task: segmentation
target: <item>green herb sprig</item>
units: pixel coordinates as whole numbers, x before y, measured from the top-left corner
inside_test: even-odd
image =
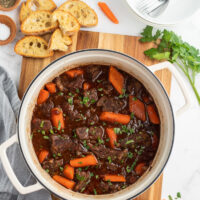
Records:
[[[197,90],[195,82],[195,78],[198,73],[200,73],[200,51],[186,42],[183,41],[180,36],[177,36],[173,31],[169,31],[165,29],[163,31],[159,30],[158,29],[154,35],[153,32],[153,27],[151,26],[146,26],[146,27],[141,34],[142,36],[140,40],[140,42],[154,42],[156,46],[145,51],[143,53],[152,59],[159,60],[167,60],[172,63],[176,63],[187,77],[192,87],[197,99],[199,104],[200,104],[200,95]]]

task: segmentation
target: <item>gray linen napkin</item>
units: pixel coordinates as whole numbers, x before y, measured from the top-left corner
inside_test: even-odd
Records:
[[[16,120],[20,106],[20,102],[15,85],[3,68],[0,67],[0,125],[0,144],[1,144],[12,136],[16,133],[16,126],[17,128]],[[46,190],[41,190],[30,194],[24,195],[19,194],[16,190],[12,185],[4,171],[0,161],[0,200],[51,200],[50,193]],[[7,151],[10,162],[20,182],[25,186],[31,185],[31,184],[35,183],[35,179],[31,175],[25,163],[18,145],[16,144],[11,147]]]

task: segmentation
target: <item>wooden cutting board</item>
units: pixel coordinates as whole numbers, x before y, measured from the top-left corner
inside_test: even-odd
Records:
[[[137,59],[143,63],[148,66],[156,63],[149,59],[142,53],[147,49],[153,46],[153,44],[142,44],[138,41],[139,37],[113,34],[93,32],[81,31],[72,37],[73,42],[68,52],[62,53],[64,52],[56,52],[53,57],[42,59],[27,58],[23,57],[21,73],[19,87],[19,95],[21,99],[25,91],[29,84],[38,73],[51,62],[56,59],[68,53],[78,50],[92,48],[98,48],[109,49],[119,51],[129,55]],[[135,199],[137,200],[161,200],[162,180],[162,174],[155,183],[145,192]],[[170,92],[171,82],[171,73],[166,69],[156,72],[156,76],[160,79],[169,95]],[[52,199],[58,199],[52,196]],[[45,39],[49,38],[48,34]]]

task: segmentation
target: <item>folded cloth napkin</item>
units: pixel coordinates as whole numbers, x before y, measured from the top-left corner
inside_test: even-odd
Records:
[[[0,109],[0,144],[1,144],[12,136],[16,133],[16,126],[17,128],[16,120],[20,106],[20,102],[15,85],[3,68],[0,67],[0,102],[1,100]],[[24,195],[19,194],[14,187],[13,187],[3,169],[1,162],[0,163],[0,200],[51,200],[50,193],[46,190],[41,190],[30,194]],[[31,175],[25,163],[18,145],[16,144],[8,149],[7,154],[13,169],[17,176],[20,182],[25,186],[27,186],[35,183],[35,179]]]

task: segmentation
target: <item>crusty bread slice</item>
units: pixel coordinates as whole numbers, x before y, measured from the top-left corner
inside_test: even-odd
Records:
[[[62,33],[60,29],[56,29],[52,35],[50,40],[49,43],[49,49],[54,50],[67,51],[68,49],[68,45],[71,45],[72,41],[70,37],[68,36],[62,36]]]
[[[65,35],[71,35],[76,32],[79,31],[80,27],[80,25],[76,18],[68,12],[61,10],[57,10],[53,12],[53,21],[58,21],[59,25],[60,28],[64,36]]]
[[[54,31],[58,26],[58,25],[57,21],[52,21],[52,12],[48,11],[37,11],[33,12],[25,19],[21,25],[21,31],[26,35],[42,35],[47,33],[50,32]]]
[[[98,18],[96,12],[90,7],[85,3],[79,0],[68,0],[68,1],[62,4],[58,9],[58,10],[62,10],[70,12],[74,17],[76,17],[79,22],[81,26],[88,27],[97,25],[98,21]]]
[[[15,46],[15,49],[14,49],[17,54],[28,57],[41,58],[43,58],[53,56],[53,51],[49,50],[48,47],[48,43],[42,38],[38,36],[25,36],[25,37],[18,41]]]
[[[23,2],[20,9],[19,18],[21,23],[25,20],[32,11],[31,10],[27,5],[25,2]]]
[[[27,0],[27,6],[33,11],[40,10],[44,10],[51,11],[55,10],[57,6],[56,5],[52,0]]]

